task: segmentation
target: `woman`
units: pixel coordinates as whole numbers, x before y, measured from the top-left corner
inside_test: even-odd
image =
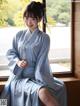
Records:
[[[9,67],[11,71],[11,74],[3,92],[1,96],[1,97],[6,98],[6,95],[8,98],[8,105],[13,106],[53,106],[66,106],[66,94],[65,90],[64,83],[53,77],[52,72],[51,74],[48,60],[48,55],[50,43],[50,39],[48,35],[45,33],[39,30],[38,25],[38,24],[41,20],[43,17],[43,4],[39,2],[32,1],[27,7],[24,12],[23,17],[25,22],[28,27],[28,30],[23,30],[18,32],[16,36],[14,37],[12,45],[12,48],[8,50],[7,55],[7,57],[9,61]],[[11,103],[9,102],[11,101]],[[10,96],[7,96],[8,95]],[[11,100],[10,99],[11,97]]]

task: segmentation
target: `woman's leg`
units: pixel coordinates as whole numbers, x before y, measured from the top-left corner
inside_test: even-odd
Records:
[[[46,88],[42,88],[38,91],[39,97],[41,101],[44,105],[45,106],[59,106],[55,98],[52,96],[51,95],[47,89]]]

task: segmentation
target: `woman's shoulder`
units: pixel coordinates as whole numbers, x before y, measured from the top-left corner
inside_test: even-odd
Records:
[[[50,38],[48,34],[42,31],[40,31],[40,36],[45,40],[49,40],[50,42]]]
[[[27,30],[21,30],[17,32],[13,39],[19,40],[21,37],[22,39],[25,34]]]
[[[27,30],[21,30],[17,32],[16,37],[19,37],[25,34]]]

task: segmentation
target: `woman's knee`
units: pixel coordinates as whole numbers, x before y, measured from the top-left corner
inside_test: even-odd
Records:
[[[50,95],[48,90],[46,89],[48,88],[41,88],[38,92],[39,98],[43,100],[45,102],[47,102],[49,98],[49,94]]]
[[[52,96],[48,90],[47,88],[41,88],[38,93],[39,95],[40,100],[47,106],[58,106],[58,104],[55,98],[53,97]]]
[[[39,95],[40,100],[47,104],[49,102],[53,102],[53,98],[51,94],[50,93],[47,88],[41,88],[38,93]]]

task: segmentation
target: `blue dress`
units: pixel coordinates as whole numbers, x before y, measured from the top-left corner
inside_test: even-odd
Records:
[[[37,28],[36,28],[34,32],[31,33],[29,29],[27,30],[23,30],[18,32],[14,38],[12,43],[12,47],[9,49],[7,53],[7,57],[9,61],[9,69],[11,70],[11,74],[5,86],[0,98],[7,98],[8,100],[8,106],[40,106],[40,101],[37,92],[41,87],[45,87],[50,91],[51,95],[53,95],[56,99],[59,102],[60,106],[67,106],[66,101],[66,91],[64,83],[58,79],[54,77],[53,76],[50,68],[48,59],[48,55],[50,44],[50,40],[49,36],[45,33],[41,31]],[[17,66],[16,62],[19,60],[23,60],[22,59],[26,60],[28,62],[28,66],[25,68],[24,69]]]

